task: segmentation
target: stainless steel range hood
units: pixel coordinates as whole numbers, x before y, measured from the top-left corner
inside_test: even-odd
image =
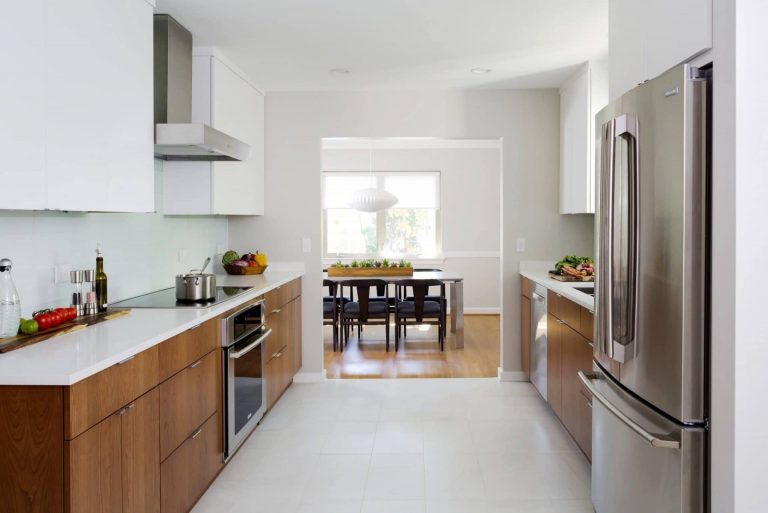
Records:
[[[166,160],[216,161],[237,161],[248,160],[250,153],[250,145],[207,125],[191,122],[192,108],[192,34],[167,14],[154,15],[154,77],[155,157]]]

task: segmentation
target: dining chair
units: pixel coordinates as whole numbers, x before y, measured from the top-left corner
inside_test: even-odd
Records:
[[[442,303],[443,307],[443,322],[442,326],[443,332],[443,337],[445,337],[447,333],[447,297],[445,291],[445,285],[441,282],[440,291],[438,295],[430,295],[428,290],[428,294],[425,298],[426,301],[438,301]],[[435,269],[437,268],[430,269],[424,268],[418,269],[414,268],[414,273],[437,272],[442,272],[442,269]],[[413,296],[408,296],[407,293],[402,293],[406,300],[413,300]],[[403,337],[405,337],[406,331],[403,325]]]
[[[323,287],[328,287],[328,295],[323,296],[323,326],[328,325],[332,326],[333,334],[333,350],[336,351],[339,340],[339,326],[338,322],[339,314],[339,304],[343,299],[337,295],[338,286],[333,280],[323,279]]]
[[[350,330],[358,325],[358,342],[362,341],[360,327],[364,325],[381,325],[385,327],[386,352],[390,344],[389,325],[389,293],[384,280],[378,279],[369,280],[347,280],[339,282],[341,296],[344,296],[344,291],[347,286],[355,292],[356,300],[347,302],[340,305],[341,310],[340,315],[342,341],[340,345],[342,351],[348,342]],[[370,294],[372,287],[379,287],[384,285],[384,301],[371,301]]]
[[[409,287],[413,290],[413,295],[404,299],[396,301],[395,316],[395,351],[399,351],[400,331],[401,326],[428,324],[438,326],[438,343],[441,351],[444,351],[445,329],[444,331],[445,319],[444,311],[445,303],[439,296],[436,300],[427,300],[429,287],[439,286],[444,292],[444,285],[440,280],[432,279],[411,279],[399,281],[400,291],[404,291]]]

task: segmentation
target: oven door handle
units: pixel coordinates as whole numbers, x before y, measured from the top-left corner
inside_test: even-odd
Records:
[[[239,351],[229,352],[229,358],[233,359],[237,359],[245,355],[261,344],[272,333],[272,329],[270,328],[258,338],[247,346]]]

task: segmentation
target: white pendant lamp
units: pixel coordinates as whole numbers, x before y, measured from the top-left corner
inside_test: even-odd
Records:
[[[394,206],[398,202],[398,198],[390,192],[376,188],[363,188],[354,192],[347,203],[350,208],[363,212],[376,212],[388,209]],[[370,173],[373,178],[373,147],[370,148]]]

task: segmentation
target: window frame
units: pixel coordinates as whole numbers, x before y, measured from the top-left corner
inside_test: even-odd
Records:
[[[438,202],[435,218],[435,255],[424,255],[406,254],[393,258],[402,258],[410,260],[435,260],[442,259],[442,178],[440,170],[430,171],[389,171],[384,171],[327,171],[322,171],[321,176],[321,223],[322,257],[325,260],[343,261],[355,259],[383,259],[382,252],[385,243],[384,239],[386,232],[386,210],[375,212],[376,220],[376,242],[377,250],[376,254],[368,253],[328,253],[327,212],[328,210],[325,205],[326,178],[330,176],[337,177],[349,176],[356,177],[373,174],[376,180],[376,188],[383,190],[386,176],[429,176],[437,178],[436,190]]]

